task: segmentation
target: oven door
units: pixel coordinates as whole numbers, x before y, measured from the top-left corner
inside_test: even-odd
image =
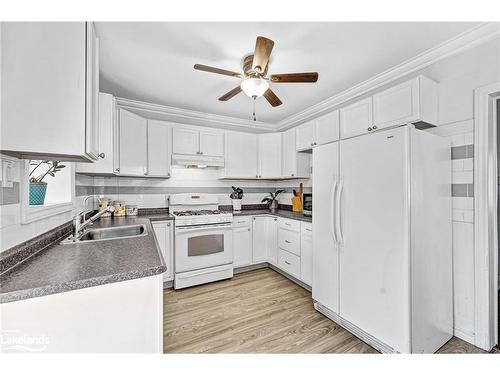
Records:
[[[232,245],[232,234],[231,223],[226,224],[221,224],[178,227],[175,228],[175,272],[178,273],[233,263]]]

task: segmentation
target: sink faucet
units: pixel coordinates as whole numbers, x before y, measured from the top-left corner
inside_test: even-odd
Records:
[[[77,240],[80,235],[85,229],[86,227],[90,225],[102,216],[105,212],[112,212],[116,209],[112,206],[108,206],[91,217],[85,220],[85,216],[90,210],[85,209],[79,213],[74,216],[73,221],[73,232],[72,237],[73,241],[77,241]],[[87,196],[84,201],[84,206],[86,209],[87,203],[89,198],[92,198],[92,196]]]

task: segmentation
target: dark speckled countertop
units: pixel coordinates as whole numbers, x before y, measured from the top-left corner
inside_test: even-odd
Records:
[[[172,216],[164,213],[131,217],[109,218],[102,218],[94,223],[90,228],[99,228],[138,224],[145,224],[148,234],[144,236],[91,242],[83,242],[63,245],[55,244],[31,257],[0,276],[0,303],[5,303],[105,284],[156,275],[166,271],[166,265],[157,245],[152,226],[150,221],[173,220]]]
[[[244,216],[265,215],[269,215],[302,221],[312,223],[312,217],[305,216],[301,213],[297,213],[287,210],[282,210],[280,209],[272,211],[268,209],[258,209],[254,210],[248,209],[250,210],[243,210],[240,212],[232,212],[234,216]]]

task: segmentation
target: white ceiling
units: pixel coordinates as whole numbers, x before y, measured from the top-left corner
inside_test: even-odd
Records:
[[[193,64],[198,63],[240,72],[242,57],[253,51],[256,36],[261,35],[273,39],[275,43],[269,67],[269,74],[308,71],[319,71],[319,81],[314,84],[270,84],[273,90],[284,102],[280,107],[272,108],[263,97],[256,102],[258,120],[269,123],[275,123],[366,80],[451,38],[477,25],[473,23],[443,22],[394,23],[338,22],[324,23],[189,23],[97,22],[96,27],[101,45],[101,91],[111,93],[119,97],[203,112],[251,120],[252,100],[241,93],[226,103],[216,99],[239,84],[239,79],[193,70]]]

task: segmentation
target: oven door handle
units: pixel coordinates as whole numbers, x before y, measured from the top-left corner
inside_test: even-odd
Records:
[[[177,227],[174,229],[178,232],[187,233],[195,231],[206,230],[230,229],[231,229],[231,223],[227,223],[229,224],[219,225],[201,225],[193,226]]]

